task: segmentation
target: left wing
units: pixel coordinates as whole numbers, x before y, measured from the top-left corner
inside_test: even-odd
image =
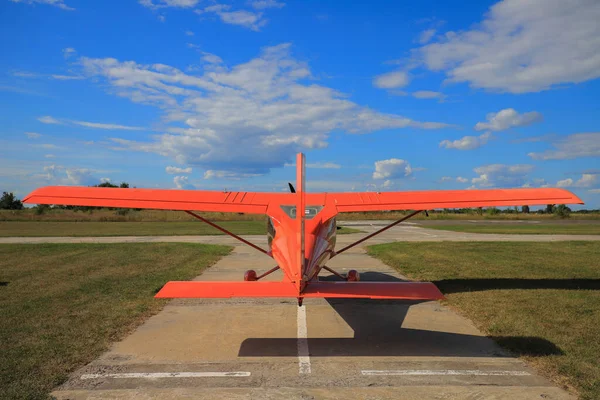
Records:
[[[439,208],[457,208],[499,206],[542,205],[551,204],[584,204],[579,198],[567,190],[552,188],[523,188],[519,189],[462,190],[428,191],[398,192],[331,193],[326,194],[326,202],[336,207],[337,212],[353,212],[391,210],[427,210]],[[307,194],[307,202],[311,201],[311,194]]]
[[[173,210],[221,212],[238,212],[258,214],[265,214],[269,204],[280,204],[285,201],[294,203],[293,194],[280,193],[234,192],[185,190],[146,189],[124,188],[77,187],[65,186],[50,186],[40,188],[29,194],[23,201],[27,203],[40,204],[52,204],[84,206]]]

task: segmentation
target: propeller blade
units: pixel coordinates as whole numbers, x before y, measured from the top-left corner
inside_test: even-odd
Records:
[[[296,193],[296,191],[293,185],[291,184],[293,183],[288,182],[289,188],[291,193]]]

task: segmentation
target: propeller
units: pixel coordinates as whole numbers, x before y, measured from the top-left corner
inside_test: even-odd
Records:
[[[291,193],[296,193],[296,191],[293,185],[291,184],[293,183],[288,182],[289,188]]]

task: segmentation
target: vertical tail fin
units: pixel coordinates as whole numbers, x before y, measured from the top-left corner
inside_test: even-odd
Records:
[[[297,178],[296,187],[297,200],[296,205],[296,216],[297,228],[299,233],[298,238],[298,246],[299,250],[298,259],[298,264],[300,275],[300,280],[304,279],[305,271],[305,211],[306,207],[305,200],[305,155],[302,153],[298,153],[296,161],[296,180]]]

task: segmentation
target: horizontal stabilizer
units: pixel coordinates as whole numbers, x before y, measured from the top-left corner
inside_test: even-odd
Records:
[[[298,294],[296,287],[291,282],[248,282],[244,281],[236,282],[181,281],[180,281],[170,281],[156,294],[156,298],[221,298],[244,297],[282,297],[295,298],[299,297],[312,298],[351,298],[384,299],[425,300],[436,300],[445,298],[434,284],[429,282],[310,282],[302,293]]]
[[[423,300],[439,300],[445,298],[437,287],[431,282],[311,282],[306,288],[304,297],[341,298],[355,298],[388,299]]]

